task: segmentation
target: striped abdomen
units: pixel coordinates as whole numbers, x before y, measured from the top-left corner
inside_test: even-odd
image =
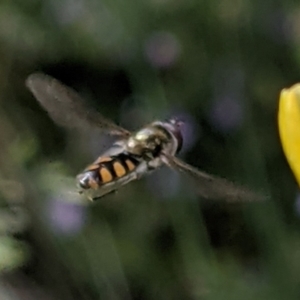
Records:
[[[79,186],[84,189],[97,189],[103,185],[113,182],[125,176],[134,170],[139,165],[139,161],[131,155],[125,153],[121,153],[115,156],[108,156],[100,157],[91,165],[86,168],[84,172],[78,175]]]

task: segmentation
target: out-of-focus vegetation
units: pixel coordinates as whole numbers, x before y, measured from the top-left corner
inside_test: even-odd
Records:
[[[0,299],[192,299],[298,299],[300,292],[300,204],[296,183],[284,157],[278,136],[277,113],[280,90],[300,81],[299,19],[300,6],[294,2],[236,0],[206,1],[186,0],[113,1],[51,0],[12,1],[4,0],[0,2],[0,199],[2,207],[0,217]],[[215,201],[202,201],[194,194],[188,178],[164,168],[145,179],[127,185],[118,192],[94,204],[78,202],[74,177],[110,144],[112,139],[93,132],[71,132],[58,127],[39,106],[24,84],[28,74],[41,71],[54,76],[75,89],[105,115],[131,130],[153,120],[175,115],[183,118],[185,142],[181,157],[190,163],[210,173],[224,177],[269,195],[270,201],[232,204]]]

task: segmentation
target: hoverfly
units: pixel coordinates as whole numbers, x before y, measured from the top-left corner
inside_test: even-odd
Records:
[[[203,198],[224,199],[232,201],[247,200],[256,200],[261,197],[242,187],[237,186],[231,182],[205,173],[174,156],[180,151],[183,141],[180,127],[182,123],[176,119],[170,119],[166,121],[155,121],[132,133],[105,118],[102,114],[88,106],[86,102],[73,90],[50,76],[40,73],[34,73],[27,78],[26,85],[33,94],[40,104],[57,124],[69,128],[88,126],[97,127],[109,134],[119,136],[116,142],[81,173],[77,177],[77,185],[82,193],[86,195],[90,200],[95,200],[115,191],[131,181],[139,179],[145,175],[165,165],[171,168],[185,173],[195,180],[198,187],[198,195]]]

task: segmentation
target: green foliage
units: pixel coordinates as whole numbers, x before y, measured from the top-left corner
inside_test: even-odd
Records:
[[[64,299],[290,299],[299,299],[299,202],[296,198],[297,187],[283,155],[278,137],[276,119],[279,92],[283,88],[299,81],[299,6],[289,1],[279,4],[269,1],[192,1],[157,0],[145,1],[45,1],[1,1],[0,6],[0,177],[0,203],[8,213],[14,206],[22,209],[30,223],[15,215],[25,225],[9,231],[11,222],[4,218],[0,221],[0,272],[19,269],[41,287]],[[25,88],[25,78],[34,71],[43,71],[71,86],[106,115],[131,129],[153,120],[177,114],[186,116],[190,122],[189,145],[181,155],[186,161],[208,172],[228,178],[270,195],[270,200],[265,203],[240,203],[204,202],[195,195],[188,179],[160,171],[143,180],[129,184],[117,193],[92,204],[78,196],[74,177],[110,144],[111,140],[92,131],[70,132],[56,126]]]

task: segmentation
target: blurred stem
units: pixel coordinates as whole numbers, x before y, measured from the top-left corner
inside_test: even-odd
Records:
[[[93,263],[95,258],[92,247],[89,243],[90,240],[94,241],[89,235],[89,239],[86,239],[85,235],[82,234],[80,237],[80,241],[83,249],[86,256],[86,263],[89,267],[94,284],[99,292],[100,299],[132,299],[130,292],[129,286],[124,273],[121,262],[114,239],[111,229],[108,223],[102,219],[101,225],[101,231],[102,235],[101,240],[103,239],[105,242],[106,253],[110,253],[109,257],[105,257],[105,262],[101,265],[105,266],[109,260],[110,264],[109,265],[110,269],[105,271],[105,268],[99,272],[98,265]],[[116,279],[116,277],[119,284],[118,290],[115,289],[114,282]],[[108,274],[114,274],[114,278],[110,278]],[[100,281],[98,276],[100,272],[102,275]],[[101,260],[102,255],[99,252],[99,259]],[[103,284],[105,284],[105,288],[103,288]]]
[[[151,111],[154,119],[159,119],[160,117],[164,117],[168,109],[168,104],[166,99],[165,92],[160,79],[157,74],[156,70],[155,70],[145,63],[142,59],[138,59],[137,61],[128,67],[128,73],[131,80],[132,85],[134,93],[143,97],[141,99],[145,99],[144,103],[145,110]]]
[[[187,280],[199,280],[203,281],[203,290],[204,294],[216,281],[215,275],[216,270],[213,263],[215,259],[210,247],[205,225],[204,224],[200,214],[194,213],[200,210],[196,207],[197,203],[191,201],[191,199],[180,199],[169,204],[168,205],[169,215],[175,231],[178,245],[179,252],[181,255],[185,269]]]

